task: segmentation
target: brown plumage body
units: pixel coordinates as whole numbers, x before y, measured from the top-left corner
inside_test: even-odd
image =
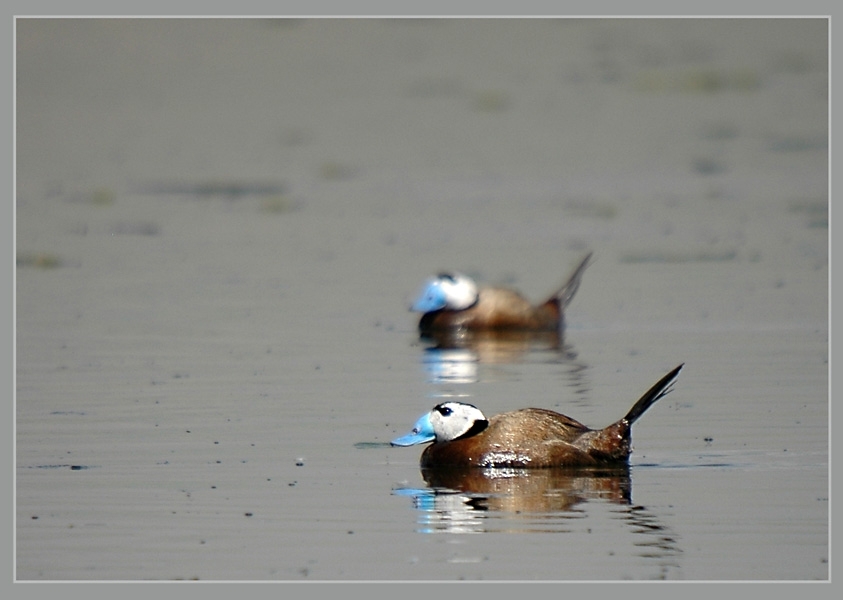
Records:
[[[479,329],[507,329],[552,330],[558,328],[562,320],[562,308],[558,299],[554,297],[535,307],[522,295],[510,288],[480,288],[477,303],[468,309],[460,310],[452,310],[444,309],[427,313],[421,317],[419,328],[424,331],[432,331],[456,328]]]
[[[421,459],[421,467],[447,466],[462,467],[472,466],[483,467],[517,467],[522,468],[564,466],[580,466],[616,463],[626,460],[630,452],[629,426],[623,419],[602,430],[594,431],[573,419],[559,413],[539,408],[526,408],[490,417],[487,429],[473,436],[450,441],[433,443],[424,450]]]

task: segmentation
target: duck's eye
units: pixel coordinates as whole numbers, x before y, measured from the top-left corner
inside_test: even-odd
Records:
[[[438,276],[439,278],[444,279],[450,282],[451,283],[455,283],[456,279],[454,275],[450,273],[440,273]]]
[[[437,407],[437,410],[441,415],[445,416],[449,416],[451,415],[453,411],[449,407],[439,406],[441,407]]]

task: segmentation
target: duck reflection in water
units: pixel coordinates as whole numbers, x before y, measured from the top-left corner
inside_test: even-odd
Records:
[[[412,498],[418,514],[418,532],[426,534],[448,533],[452,534],[505,533],[525,534],[550,533],[577,535],[594,527],[610,528],[613,536],[623,536],[612,543],[621,544],[626,535],[639,558],[657,565],[662,573],[671,568],[679,568],[678,558],[682,553],[676,535],[648,508],[632,504],[632,482],[629,466],[563,469],[480,469],[476,468],[422,469],[422,475],[429,489],[396,488],[393,494]],[[608,510],[608,522],[597,515]]]
[[[480,365],[509,365],[532,361],[538,361],[550,364],[566,364],[578,371],[586,368],[577,362],[577,354],[572,345],[564,344],[562,331],[535,332],[517,331],[460,331],[439,331],[421,339],[434,344],[424,349],[423,365],[429,381],[440,383],[473,383],[481,380]]]
[[[568,521],[579,506],[590,501],[601,501],[620,506],[628,506],[631,502],[631,481],[628,467],[594,469],[486,469],[468,468],[446,469],[422,469],[422,476],[429,489],[399,488],[394,490],[393,494],[412,497],[416,508],[422,512],[420,520],[423,532],[472,533],[494,531],[566,531]]]

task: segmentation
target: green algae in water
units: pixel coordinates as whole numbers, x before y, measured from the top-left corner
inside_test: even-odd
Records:
[[[737,252],[733,250],[724,250],[720,251],[704,251],[693,253],[673,253],[669,252],[633,253],[628,253],[620,258],[620,262],[629,264],[640,263],[677,263],[700,262],[724,262],[734,260],[737,256]]]
[[[795,199],[788,203],[788,211],[792,213],[803,214],[808,217],[807,226],[810,228],[828,228],[828,202],[824,199]]]
[[[386,442],[358,442],[354,444],[354,448],[361,449],[370,449],[379,448],[390,447],[390,443]]]
[[[16,264],[18,268],[54,269],[62,266],[63,262],[59,256],[51,253],[35,253],[31,254],[19,254],[16,259]]]

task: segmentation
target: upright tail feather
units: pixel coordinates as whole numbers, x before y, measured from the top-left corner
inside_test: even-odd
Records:
[[[582,275],[588,265],[592,255],[590,251],[582,260],[577,268],[573,272],[563,286],[552,295],[548,302],[558,303],[560,308],[566,307],[573,297],[578,289]]]
[[[682,363],[666,375],[651,388],[636,402],[623,419],[627,424],[631,426],[652,404],[672,391],[672,387],[685,363]]]

